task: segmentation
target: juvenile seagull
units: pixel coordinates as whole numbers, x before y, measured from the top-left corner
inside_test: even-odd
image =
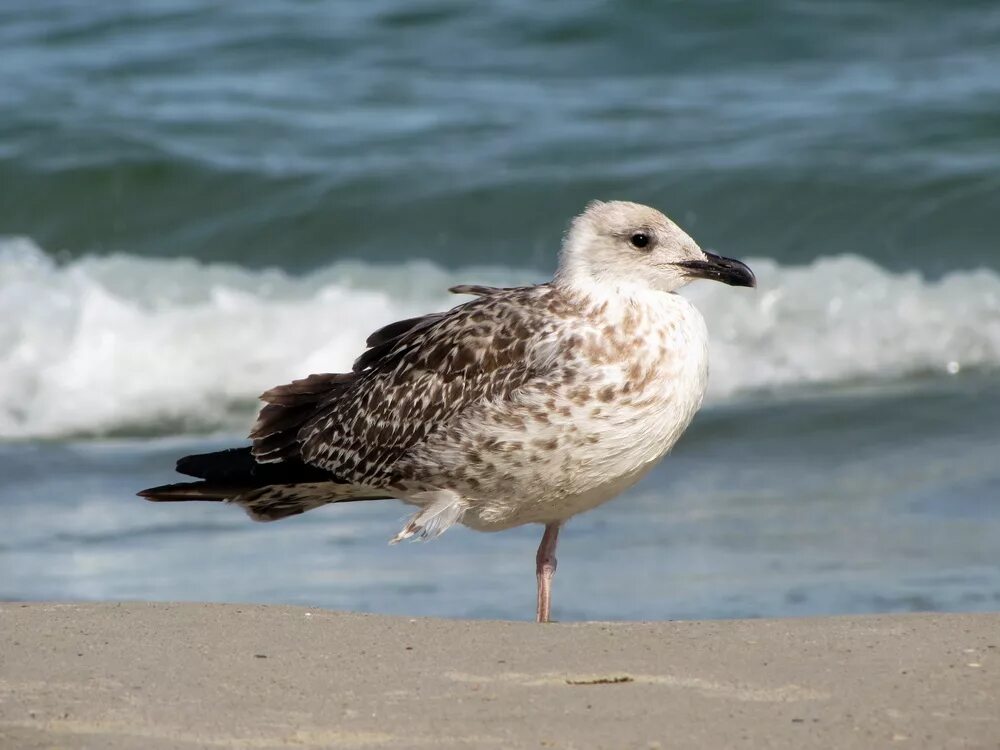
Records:
[[[591,203],[570,225],[553,282],[515,289],[463,285],[450,291],[476,297],[450,310],[389,324],[372,334],[350,373],[313,375],[269,390],[250,434],[252,446],[179,459],[176,470],[203,481],[154,487],[138,494],[153,501],[222,500],[241,505],[254,520],[273,521],[336,502],[398,498],[418,509],[392,541],[436,537],[457,522],[479,531],[498,531],[529,523],[545,525],[536,557],[537,621],[548,622],[558,533],[565,520],[608,501],[639,480],[673,447],[702,403],[708,374],[707,333],[702,316],[677,290],[698,277],[738,286],[755,287],[755,276],[744,263],[707,253],[664,214],[640,204],[616,201]]]

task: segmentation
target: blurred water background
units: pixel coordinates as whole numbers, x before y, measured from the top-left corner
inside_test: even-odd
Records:
[[[454,283],[528,283],[548,278],[565,222],[591,198],[626,198],[661,206],[708,248],[750,261],[760,280],[755,294],[704,283],[690,288],[714,336],[709,403],[673,455],[628,495],[570,523],[561,543],[554,615],[559,618],[696,618],[888,611],[1000,609],[1000,6],[992,2],[764,0],[760,2],[427,2],[423,0],[91,3],[38,0],[0,7],[0,599],[190,599],[294,603],[403,614],[522,618],[533,613],[535,527],[489,536],[458,529],[430,544],[386,546],[407,512],[395,502],[332,507],[275,524],[253,524],[233,508],[214,505],[155,506],[133,497],[143,487],[170,481],[175,456],[241,441],[261,390],[310,372],[346,369],[371,330],[388,321],[456,303],[444,290]]]

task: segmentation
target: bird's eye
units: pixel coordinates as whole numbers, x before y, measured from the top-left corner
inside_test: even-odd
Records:
[[[639,249],[644,249],[650,245],[651,239],[647,233],[643,232],[636,232],[631,235],[629,241],[632,246]]]

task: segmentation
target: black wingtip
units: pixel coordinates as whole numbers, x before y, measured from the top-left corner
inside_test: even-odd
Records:
[[[153,502],[217,501],[221,501],[240,493],[240,487],[225,487],[204,482],[191,482],[163,485],[138,491],[137,496]]]

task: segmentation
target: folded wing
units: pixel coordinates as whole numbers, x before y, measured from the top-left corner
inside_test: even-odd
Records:
[[[557,332],[552,311],[567,304],[549,285],[511,289],[456,287],[460,293],[477,294],[478,298],[446,312],[396,322],[374,332],[367,341],[369,348],[356,360],[351,373],[314,375],[267,391],[261,398],[266,402],[251,433],[253,457],[260,462],[298,461],[328,471],[341,481],[377,487],[393,484],[393,465],[429,435],[448,426],[464,409],[484,400],[507,398],[514,390],[542,374],[548,363],[542,353]]]

